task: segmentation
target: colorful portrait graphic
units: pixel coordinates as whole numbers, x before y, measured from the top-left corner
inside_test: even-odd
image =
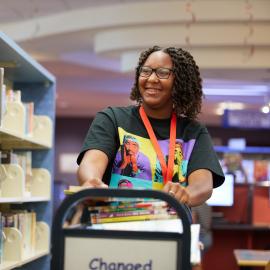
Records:
[[[162,189],[163,185],[163,179],[161,167],[156,153],[150,140],[142,137],[125,132],[125,130],[119,128],[119,133],[120,147],[117,153],[113,164],[110,187],[117,188],[123,187],[126,188]],[[188,162],[196,140],[189,140],[188,142],[178,139],[176,141],[174,160],[174,171],[172,181],[175,182],[180,182],[184,187],[187,183],[187,172]],[[165,157],[166,163],[168,163],[169,140],[159,140],[158,142]]]
[[[183,142],[182,140],[177,140],[175,145],[174,160],[173,176],[172,181],[175,182],[179,182],[186,186],[186,181],[187,171],[188,161],[189,159],[195,143],[195,140],[191,140],[187,142]],[[161,167],[159,160],[157,159],[155,172],[154,177],[154,182],[162,183],[163,179]],[[164,153],[166,153],[165,160],[168,165],[168,144],[169,144],[168,140],[161,142],[160,140],[159,143],[162,147],[163,154]]]
[[[124,135],[122,144],[118,152],[114,161],[113,169],[113,173],[114,173],[126,176],[139,178],[151,181],[152,180],[150,167],[150,163],[146,155],[143,154],[140,150],[140,145],[138,140],[134,137],[130,135]]]

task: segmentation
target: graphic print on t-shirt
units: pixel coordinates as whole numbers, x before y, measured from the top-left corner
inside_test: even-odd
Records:
[[[140,188],[149,189],[162,189],[163,185],[163,178],[160,163],[150,140],[150,139],[141,137],[127,132],[121,128],[118,128],[119,133],[120,147],[117,153],[113,164],[110,187]],[[187,167],[189,159],[195,143],[194,139],[187,142],[177,138],[176,142],[174,164],[173,182],[179,182],[184,185],[186,185]],[[158,142],[165,157],[166,162],[168,162],[169,140],[159,140]]]

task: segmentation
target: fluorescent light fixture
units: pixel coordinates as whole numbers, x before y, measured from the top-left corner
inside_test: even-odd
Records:
[[[261,85],[256,85],[258,86],[242,86],[236,87],[230,88],[232,87],[224,88],[203,88],[203,91],[205,95],[227,96],[264,96],[270,93],[269,87]]]
[[[245,107],[244,103],[238,102],[221,102],[220,104],[219,102],[219,107],[223,109],[236,110],[241,110],[245,108]]]
[[[224,114],[224,110],[226,109],[231,110],[241,110],[245,109],[245,107],[244,103],[236,102],[222,102],[218,104],[218,108],[216,110],[216,114],[218,115],[222,115]]]

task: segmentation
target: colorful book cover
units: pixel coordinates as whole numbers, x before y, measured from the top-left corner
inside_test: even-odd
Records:
[[[268,160],[254,160],[254,177],[255,181],[267,181],[268,179]]]
[[[243,167],[246,175],[247,182],[250,183],[254,183],[254,160],[250,159],[244,159],[242,162]]]
[[[111,223],[116,222],[135,221],[152,220],[169,219],[173,217],[171,216],[170,216],[166,213],[163,213],[159,214],[155,214],[139,215],[120,217],[99,218],[97,218],[94,216],[92,220],[91,220],[93,224],[100,223]]]

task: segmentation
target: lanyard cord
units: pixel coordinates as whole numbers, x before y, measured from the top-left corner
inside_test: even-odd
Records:
[[[167,165],[163,154],[151,125],[151,124],[142,106],[140,106],[139,112],[142,120],[147,131],[154,148],[156,152],[161,166],[164,184],[165,184],[169,181],[172,181],[174,162],[175,143],[176,141],[176,115],[174,111],[172,114],[170,126],[170,135],[169,148],[169,152],[168,167]]]

